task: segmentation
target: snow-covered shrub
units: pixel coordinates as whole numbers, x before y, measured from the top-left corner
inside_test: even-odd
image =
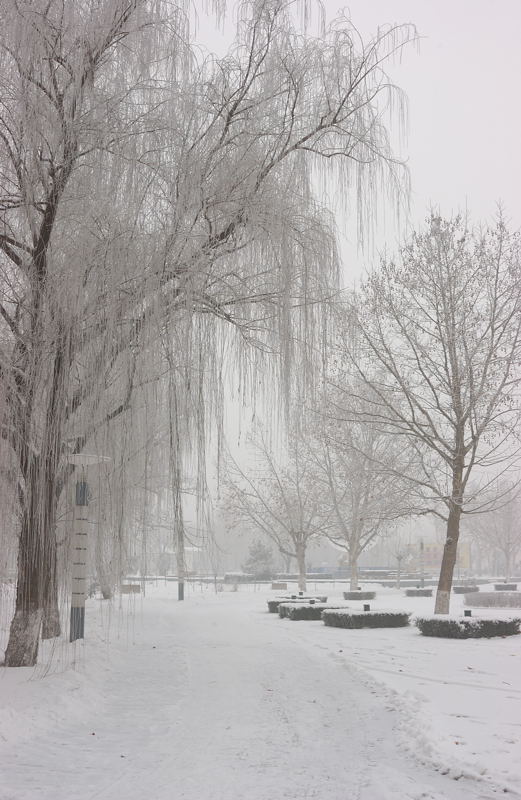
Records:
[[[501,592],[500,593],[490,592],[473,593],[465,594],[465,604],[469,606],[478,607],[521,608],[521,592]]]
[[[316,602],[325,603],[327,602],[327,596],[289,595],[288,596],[267,600],[268,610],[271,613],[277,613],[279,609],[279,605],[282,603],[309,603],[311,599]]]
[[[291,598],[279,598],[267,601],[268,607],[268,611],[271,613],[277,613],[279,609],[279,605],[282,603],[304,603],[309,602],[309,599],[300,598],[296,597]]]
[[[279,602],[278,609],[278,613],[280,618],[285,618],[289,617],[289,613],[291,608],[298,607],[307,607],[309,604],[309,599],[301,599],[297,600],[283,600]]]
[[[279,613],[281,617],[284,617],[294,621],[303,620],[320,620],[323,611],[327,609],[338,609],[347,608],[344,604],[336,606],[337,605],[326,605],[321,603],[320,603],[306,605],[302,604],[291,604],[279,606]]]
[[[326,596],[321,598],[309,598],[296,600],[289,600],[287,601],[283,600],[279,602],[278,611],[280,618],[289,618],[290,614],[289,613],[290,609],[305,607],[321,603],[323,608],[327,600]]]
[[[518,634],[521,619],[517,618],[509,619],[482,619],[469,617],[439,616],[416,617],[415,622],[422,635],[447,638],[488,638],[498,636],[506,636]]]
[[[345,600],[371,600],[375,598],[376,594],[374,591],[365,591],[357,590],[353,591],[343,592],[343,596]]]
[[[432,588],[416,588],[412,589],[406,589],[405,594],[409,597],[432,597]]]
[[[400,579],[400,588],[418,588],[419,584],[419,579],[418,578],[414,579]],[[379,583],[385,588],[396,588],[397,584],[397,579],[392,579],[394,580],[382,581]],[[436,579],[424,579],[424,586],[437,586],[438,580]]]
[[[461,594],[474,593],[479,592],[479,585],[470,585],[464,586],[460,585],[458,586],[453,586],[453,592],[456,594]]]
[[[499,584],[495,584],[493,588],[497,591],[516,591],[517,589],[517,584],[513,583],[503,583]]]
[[[357,628],[372,627],[376,628],[387,627],[400,627],[407,626],[409,622],[410,613],[403,611],[378,611],[368,612],[339,609],[325,609],[322,613],[322,619],[327,626],[352,629]]]
[[[249,583],[254,581],[255,577],[253,573],[235,572],[229,572],[224,575],[224,583],[228,584]]]

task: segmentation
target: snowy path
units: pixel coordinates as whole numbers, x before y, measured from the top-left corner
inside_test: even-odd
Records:
[[[186,602],[182,609],[170,600],[147,600],[143,607],[143,626],[137,625],[136,643],[127,654],[119,650],[112,654],[110,666],[97,681],[104,705],[96,703],[74,723],[63,718],[42,736],[27,737],[17,749],[5,745],[0,751],[0,800],[168,800],[180,798],[187,800],[385,800],[476,800],[496,797],[491,788],[472,781],[456,781],[422,767],[400,751],[396,743],[396,711],[363,682],[344,657],[335,659],[325,647],[309,645],[299,632],[299,624],[282,621],[264,611],[264,600],[228,594],[219,602]]]

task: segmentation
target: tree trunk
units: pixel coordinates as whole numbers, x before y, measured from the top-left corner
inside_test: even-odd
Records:
[[[178,582],[178,601],[184,601],[185,577],[185,552],[184,529],[183,521],[181,515],[179,515],[177,529],[176,558]]]
[[[454,570],[456,562],[460,527],[460,522],[463,499],[463,474],[464,466],[463,443],[463,429],[458,427],[455,438],[456,444],[455,453],[452,468],[452,490],[449,502],[449,513],[447,523],[446,537],[441,566],[435,604],[435,614],[448,614],[450,609],[450,600]]]
[[[397,558],[397,567],[396,588],[400,590],[401,584],[401,569],[402,557],[400,556],[398,557]]]
[[[35,666],[38,654],[38,642],[43,621],[45,625],[42,638],[53,638],[61,634],[58,604],[58,597],[56,575],[56,550],[55,531],[53,526],[46,525],[45,514],[39,517],[40,509],[31,501],[31,507],[24,517],[21,528],[18,559],[18,573],[15,612],[11,625],[5,660],[5,666]]]
[[[57,502],[55,487],[56,472],[47,472],[47,462],[34,455],[25,486],[25,500],[19,542],[17,586],[15,613],[11,626],[9,640],[6,652],[6,666],[31,666],[36,663],[38,652],[38,640],[43,621],[45,627],[42,638],[53,638],[61,634],[58,603],[57,550],[55,525]]]
[[[450,599],[454,569],[456,563],[460,521],[461,513],[461,506],[459,502],[451,501],[447,525],[446,539],[443,554],[435,605],[435,614],[448,614],[450,607]]]
[[[42,639],[46,640],[59,637],[61,633],[60,616],[58,600],[57,548],[55,525],[56,513],[56,505],[51,512],[53,521],[52,528],[49,532],[47,547],[49,550],[48,559],[50,568],[49,574],[43,576],[44,584],[43,614],[42,623]],[[57,502],[50,497],[49,503]]]
[[[101,593],[104,600],[109,600],[113,598],[116,581],[114,577],[114,571],[112,566],[113,560],[109,559],[108,563],[103,547],[103,527],[101,524],[97,526],[95,553],[95,567]],[[111,541],[111,552],[113,557],[113,546]]]
[[[505,582],[509,582],[511,574],[511,556],[509,552],[505,552]]]
[[[111,572],[105,569],[104,565],[102,566],[97,565],[96,571],[98,578],[100,591],[104,600],[109,600],[113,599],[114,593],[114,581]]]
[[[37,661],[40,630],[43,610],[34,605],[30,607],[25,603],[24,606],[18,606],[11,622],[9,639],[5,655],[5,667],[33,667]]]
[[[358,588],[358,560],[356,556],[350,554],[350,591],[356,591]]]
[[[51,603],[44,608],[42,623],[42,640],[46,640],[59,637],[61,633],[60,613],[58,604],[57,591],[55,591]]]
[[[37,531],[37,523],[30,510],[26,510],[21,527],[18,558],[18,576],[15,611],[10,628],[10,633],[5,655],[5,666],[11,667],[34,666],[37,662],[39,639],[43,613],[42,563],[45,553],[42,540]]]
[[[296,549],[296,555],[298,574],[298,587],[300,591],[306,591],[306,566],[305,559],[306,549],[305,544],[297,544]]]
[[[186,570],[184,521],[181,490],[182,484],[182,458],[181,437],[179,427],[180,422],[176,384],[173,379],[174,371],[171,355],[167,350],[167,358],[170,369],[169,394],[169,452],[170,484],[174,513],[178,591],[178,601],[184,601],[185,577]]]
[[[33,666],[37,661],[40,630],[45,614],[45,636],[52,637],[60,633],[57,591],[57,566],[56,521],[58,500],[57,483],[65,414],[66,393],[64,387],[68,374],[69,362],[66,357],[66,338],[64,330],[58,325],[56,334],[53,371],[46,407],[44,431],[38,447],[33,440],[34,431],[37,427],[32,417],[32,402],[41,389],[36,371],[24,386],[25,406],[20,408],[16,426],[20,448],[18,454],[23,486],[20,495],[22,518],[19,543],[17,588],[15,612],[11,625],[5,660],[6,666]],[[37,325],[34,333],[40,333]],[[38,307],[34,315],[38,317]]]

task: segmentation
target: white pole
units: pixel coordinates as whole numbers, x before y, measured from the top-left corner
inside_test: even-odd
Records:
[[[84,637],[85,621],[85,603],[87,595],[87,566],[88,544],[88,484],[83,473],[82,480],[76,482],[72,550],[72,589],[70,631],[70,642]]]
[[[68,456],[68,462],[82,468],[81,479],[76,482],[72,546],[72,583],[70,629],[70,642],[84,637],[85,623],[85,604],[87,596],[87,564],[89,531],[88,508],[88,496],[89,492],[86,474],[86,467],[90,464],[97,464],[109,461],[109,457],[81,453]]]

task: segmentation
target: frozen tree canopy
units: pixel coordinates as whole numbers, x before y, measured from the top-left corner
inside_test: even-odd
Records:
[[[317,174],[355,192],[361,228],[383,179],[399,194],[407,180],[392,155],[382,113],[387,106],[403,121],[403,99],[384,74],[385,61],[415,36],[412,27],[388,29],[365,45],[347,18],[340,18],[318,38],[309,35],[289,6],[270,0],[241,5],[236,44],[226,58],[202,58],[191,42],[187,7],[165,1],[121,0],[36,1],[4,4],[0,44],[0,407],[2,431],[1,484],[7,512],[1,536],[10,563],[17,561],[16,604],[6,656],[7,666],[34,664],[42,622],[44,637],[59,633],[58,595],[66,590],[69,571],[64,520],[69,519],[75,468],[69,455],[95,451],[112,459],[97,493],[104,548],[125,555],[124,522],[147,516],[165,488],[177,509],[186,470],[196,473],[200,493],[204,491],[204,460],[208,413],[218,421],[222,407],[222,369],[234,369],[248,392],[266,352],[274,351],[270,372],[284,384],[312,379],[311,363],[322,330],[320,301],[335,285],[338,263],[331,219],[312,188]],[[303,358],[301,370],[291,370],[296,358]]]

